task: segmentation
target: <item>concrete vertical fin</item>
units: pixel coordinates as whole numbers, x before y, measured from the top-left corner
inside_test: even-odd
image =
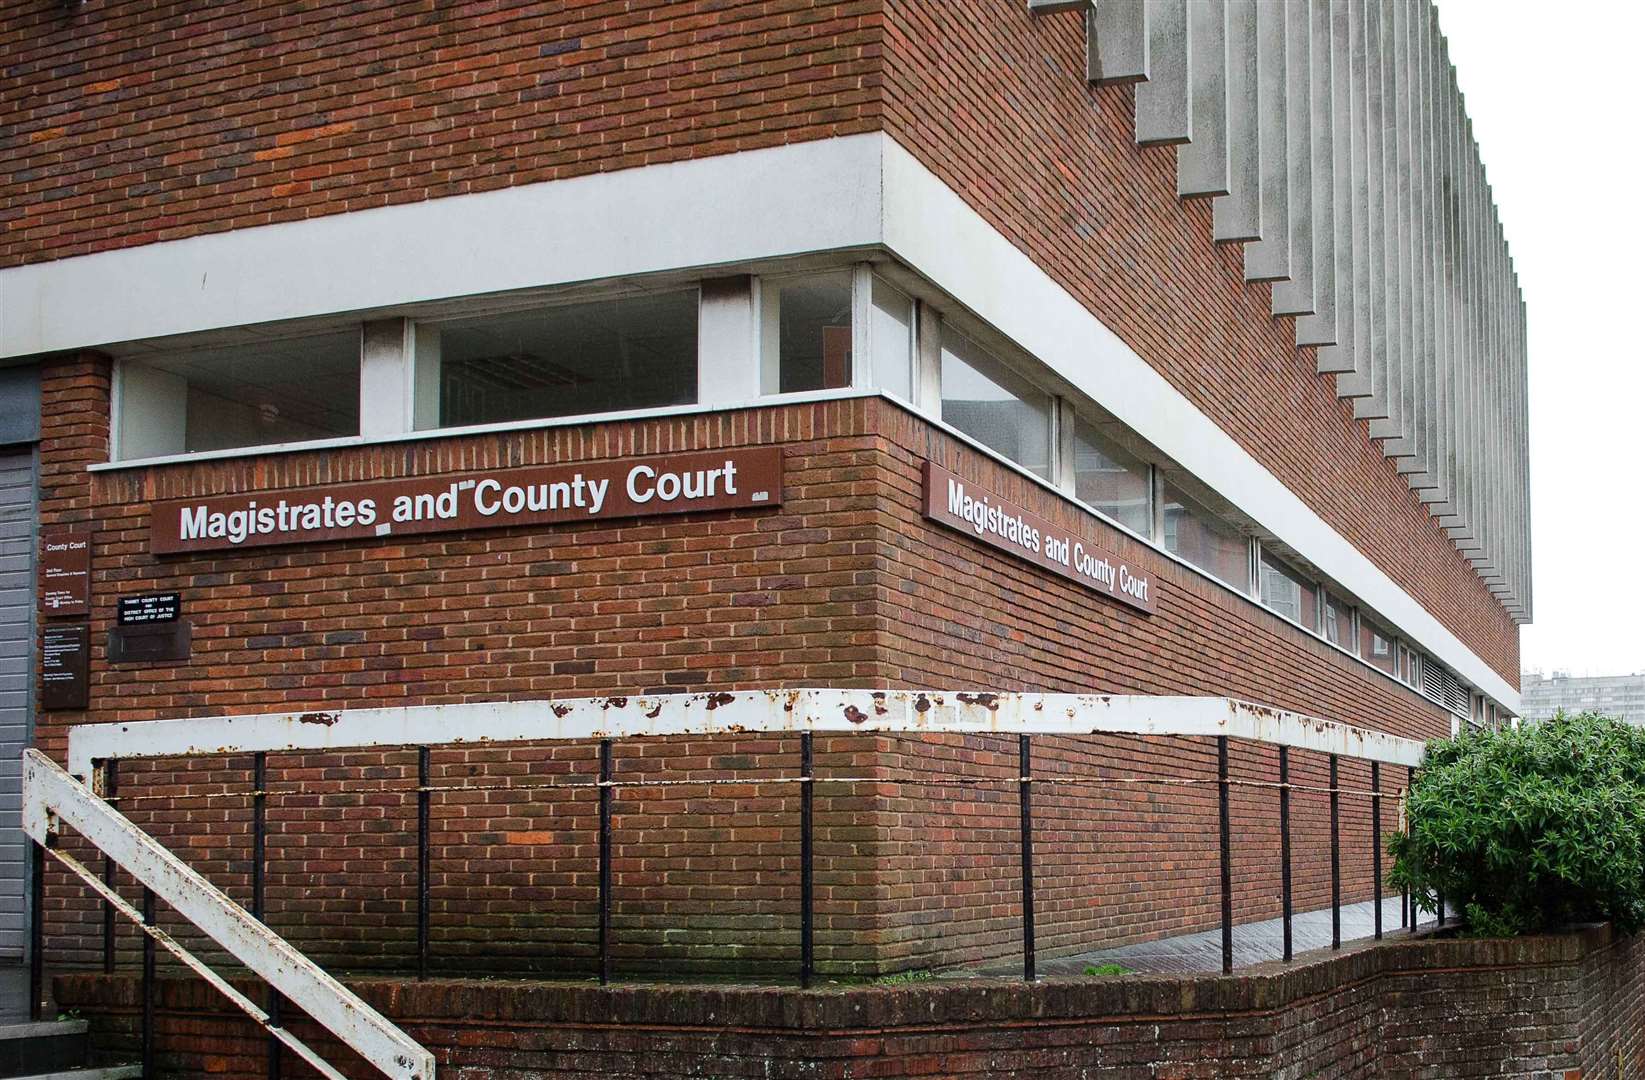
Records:
[[[1189,51],[1189,29],[1187,0],[1146,0],[1149,78],[1138,84],[1135,92],[1136,136],[1138,143],[1145,146],[1175,144],[1188,141],[1192,134],[1188,101],[1189,91],[1188,55]]]
[[[1365,257],[1365,134],[1364,53],[1355,59],[1354,46],[1364,47],[1354,29],[1354,0],[1331,0],[1331,65],[1332,69],[1336,191],[1337,342],[1319,350],[1319,371],[1337,373],[1337,394],[1352,398],[1359,389],[1358,358],[1369,336],[1365,300],[1370,285]]]
[[[1228,75],[1230,173],[1229,193],[1213,201],[1213,238],[1219,242],[1237,242],[1256,238],[1260,231],[1259,116],[1257,94],[1256,0],[1228,0],[1226,7],[1226,35],[1229,62]]]
[[[1177,156],[1178,197],[1199,197],[1225,195],[1230,191],[1230,111],[1234,106],[1229,90],[1228,68],[1231,54],[1226,34],[1227,0],[1194,0],[1189,7],[1189,98],[1191,139],[1179,148]]]
[[[1102,85],[1140,81],[1149,78],[1148,0],[1101,0],[1089,5],[1087,12],[1087,78],[1090,83]]]
[[[1271,311],[1276,315],[1310,315],[1321,310],[1322,277],[1316,269],[1317,245],[1315,229],[1319,213],[1315,208],[1314,75],[1312,24],[1316,7],[1314,0],[1303,0],[1285,5],[1286,25],[1287,78],[1286,87],[1288,181],[1288,236],[1290,272],[1287,278],[1276,282],[1271,295]]]
[[[1384,6],[1382,0],[1355,1],[1356,25],[1362,30],[1362,47],[1355,51],[1363,66],[1365,107],[1363,122],[1365,144],[1367,277],[1367,343],[1363,364],[1356,363],[1356,373],[1364,376],[1367,392],[1354,400],[1354,416],[1360,420],[1389,417],[1389,310],[1388,295],[1389,261],[1388,168],[1385,152]]]
[[[1258,168],[1260,183],[1258,238],[1244,247],[1244,274],[1247,281],[1279,281],[1291,275],[1291,227],[1289,205],[1292,164],[1288,151],[1290,132],[1287,97],[1289,88],[1287,8],[1297,7],[1306,15],[1306,5],[1263,3],[1257,4]]]

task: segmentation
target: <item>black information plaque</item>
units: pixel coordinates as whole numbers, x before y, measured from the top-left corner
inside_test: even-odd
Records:
[[[117,601],[117,622],[121,625],[136,625],[171,622],[176,622],[180,614],[180,595],[175,592],[147,594],[120,597]]]
[[[191,656],[192,624],[185,620],[116,626],[109,631],[107,643],[107,658],[110,663],[152,663],[186,661]]]
[[[41,703],[44,710],[84,710],[89,702],[89,628],[86,624],[47,626],[43,632]]]

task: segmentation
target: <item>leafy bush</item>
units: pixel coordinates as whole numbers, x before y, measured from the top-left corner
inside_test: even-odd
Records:
[[[1445,897],[1447,908],[1461,911],[1468,932],[1478,937],[1539,932],[1574,923],[1610,920],[1627,933],[1645,926],[1645,730],[1591,713],[1570,716],[1560,713],[1552,721],[1429,743],[1427,759],[1408,796],[1409,834],[1390,839],[1395,864],[1389,880],[1395,888],[1409,888],[1421,907],[1434,912],[1436,891]]]

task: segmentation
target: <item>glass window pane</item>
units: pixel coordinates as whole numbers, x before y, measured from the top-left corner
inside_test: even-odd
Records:
[[[1396,642],[1393,636],[1361,615],[1361,647],[1360,654],[1363,659],[1382,670],[1397,677],[1399,670],[1399,661]]]
[[[360,332],[352,328],[343,331],[292,339],[241,344],[121,362],[119,455],[128,460],[177,453],[215,450],[355,435],[359,434]]]
[[[942,420],[1040,476],[1050,477],[1050,432],[1051,396],[1021,378],[969,339],[953,331],[945,329],[941,365]]]
[[[771,278],[762,282],[762,334],[765,357],[763,393],[786,393],[842,388],[852,384],[852,272],[841,271],[796,278]]]
[[[1280,615],[1310,630],[1315,629],[1317,599],[1315,585],[1265,551],[1261,555],[1261,575],[1260,588],[1262,602]]]
[[[1165,543],[1166,549],[1242,592],[1250,592],[1249,542],[1247,538],[1231,525],[1217,518],[1169,485],[1165,488]]]
[[[1353,639],[1351,610],[1342,599],[1328,592],[1324,598],[1322,634],[1331,643],[1352,652],[1357,648]]]
[[[1104,436],[1094,423],[1078,417],[1075,424],[1075,495],[1079,500],[1144,536],[1152,535],[1152,503],[1149,467]]]
[[[440,426],[453,426],[566,416],[695,403],[697,396],[697,292],[693,290],[655,295],[583,302],[448,322],[439,325]]]
[[[872,284],[871,372],[873,385],[907,401],[912,401],[912,369],[914,353],[914,305],[912,300],[876,276]]]

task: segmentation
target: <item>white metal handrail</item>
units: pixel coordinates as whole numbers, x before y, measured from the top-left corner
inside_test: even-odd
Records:
[[[431,1054],[240,906],[42,753],[29,748],[23,756],[23,828],[29,836],[147,934],[215,987],[261,1026],[329,1080],[347,1079],[286,1029],[134,908],[76,859],[56,847],[64,824],[85,838],[166,903],[386,1076],[398,1080],[433,1080],[436,1068]]]
[[[69,772],[92,783],[97,761],[283,751],[325,751],[383,746],[425,746],[765,732],[958,733],[1081,735],[1105,733],[1164,736],[1223,736],[1411,767],[1422,764],[1423,742],[1231,698],[1215,697],[810,688],[665,695],[592,697],[205,717],[75,726],[69,730]]]
[[[310,711],[82,725],[70,728],[67,772],[36,751],[26,752],[24,777],[24,826],[49,851],[60,821],[76,830],[332,1033],[393,1080],[432,1080],[435,1065],[429,1053],[102,800],[108,765],[120,760],[416,746],[424,747],[578,739],[585,740],[751,733],[854,733],[1044,735],[1117,734],[1232,738],[1408,767],[1421,766],[1425,748],[1420,741],[1243,701],[1214,697],[808,688]],[[105,899],[331,1080],[343,1078],[262,1010],[161,931],[75,859],[53,849],[52,853]]]

